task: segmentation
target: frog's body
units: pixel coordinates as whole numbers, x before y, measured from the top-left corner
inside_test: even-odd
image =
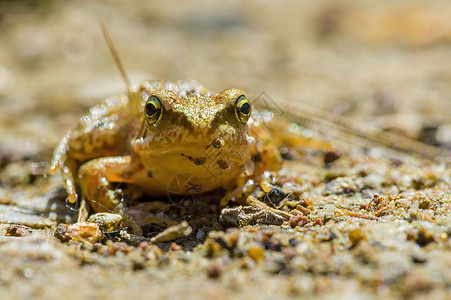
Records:
[[[113,182],[127,183],[138,187],[151,197],[167,197],[169,183],[181,173],[193,175],[180,194],[189,193],[195,190],[210,191],[221,187],[230,188],[246,170],[248,175],[252,175],[252,157],[260,154],[261,144],[257,138],[257,132],[261,132],[254,121],[250,119],[251,107],[243,91],[236,89],[229,89],[217,94],[211,92],[196,82],[182,82],[147,81],[137,87],[129,90],[128,97],[107,98],[103,104],[93,107],[88,115],[82,117],[77,127],[67,133],[55,151],[51,167],[52,174],[60,168],[69,196],[69,202],[74,203],[77,198],[75,182],[79,184],[83,195],[88,201],[96,212],[110,211],[122,213],[121,195],[111,186]],[[262,151],[266,153],[277,156],[277,151]]]

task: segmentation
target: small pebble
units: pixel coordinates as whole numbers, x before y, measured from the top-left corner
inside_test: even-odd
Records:
[[[264,202],[269,205],[273,206],[278,204],[284,199],[286,195],[285,195],[280,187],[276,186],[274,186],[270,191],[264,198]]]
[[[287,183],[283,184],[282,188],[282,192],[286,194],[290,194],[296,192],[298,190],[296,186],[291,182],[285,182]]]
[[[116,230],[122,220],[122,216],[120,214],[106,213],[97,213],[92,215],[88,218],[88,222],[93,223],[97,223],[95,224],[99,225],[100,229],[106,232],[110,232]]]
[[[303,226],[309,222],[309,219],[306,217],[302,215],[297,215],[293,217],[289,220],[289,222],[291,227],[294,228],[297,226],[303,227]]]
[[[219,278],[223,270],[223,266],[221,264],[217,263],[213,263],[209,265],[206,270],[207,272],[207,276],[210,278],[215,279]]]
[[[332,163],[338,159],[343,155],[339,152],[333,151],[335,152],[327,152],[324,156],[324,163],[326,166],[330,166],[331,164]]]
[[[196,235],[196,238],[200,240],[204,238],[205,234],[203,231],[199,230]]]
[[[265,193],[269,193],[272,190],[273,186],[270,182],[266,181],[262,181],[260,184],[260,185],[262,189]]]
[[[33,269],[29,268],[26,268],[23,272],[24,277],[28,279],[32,279],[34,274]]]
[[[264,249],[260,246],[259,246],[255,245],[257,246],[252,246],[248,251],[248,255],[255,261],[257,262],[263,260],[265,257],[265,253]]]
[[[366,235],[364,234],[360,228],[358,228],[351,230],[348,234],[348,236],[352,244],[352,246],[356,246],[361,241],[366,239]]]

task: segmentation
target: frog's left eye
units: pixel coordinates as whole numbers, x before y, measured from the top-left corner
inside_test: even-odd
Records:
[[[145,116],[147,120],[150,125],[157,123],[161,117],[162,113],[162,106],[161,102],[157,96],[152,96],[146,101],[145,108]]]
[[[242,95],[237,99],[236,104],[236,115],[239,121],[244,124],[249,120],[251,113],[252,110],[251,105],[248,99],[243,95]]]

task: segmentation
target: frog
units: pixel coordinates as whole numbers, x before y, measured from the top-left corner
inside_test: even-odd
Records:
[[[141,226],[127,210],[127,197],[118,184],[124,184],[143,193],[150,199],[168,198],[172,183],[184,180],[183,185],[176,190],[179,196],[200,192],[224,190],[219,205],[224,208],[230,200],[240,196],[245,199],[243,188],[256,185],[265,171],[280,170],[283,162],[278,147],[283,143],[290,145],[299,144],[300,136],[279,129],[288,127],[288,123],[274,119],[272,114],[256,110],[244,91],[236,88],[228,88],[216,94],[197,81],[182,81],[148,80],[136,85],[131,85],[105,25],[101,23],[100,27],[108,47],[127,89],[127,94],[107,98],[101,103],[90,108],[89,113],[81,117],[76,125],[67,132],[55,148],[48,172],[53,175],[60,171],[68,195],[67,200],[73,206],[82,198],[78,222],[84,222],[88,217],[86,203],[97,213],[107,212],[120,215],[122,220],[132,226],[136,235],[142,234]],[[148,219],[157,220],[162,226],[176,226],[173,220],[150,214]],[[280,212],[281,218],[286,218],[286,213]],[[279,214],[276,210],[270,209],[272,214]]]
[[[50,173],[54,174],[60,170],[68,196],[69,203],[75,203],[79,197],[76,186],[80,187],[81,193],[95,212],[112,212],[124,215],[125,201],[122,191],[114,184],[123,183],[135,187],[151,198],[161,199],[167,196],[169,183],[180,174],[192,174],[189,181],[183,187],[179,194],[187,194],[196,191],[208,192],[219,189],[230,190],[249,178],[257,176],[264,170],[280,168],[280,155],[258,120],[252,119],[252,104],[242,89],[229,88],[217,93],[212,92],[197,81],[169,81],[149,80],[128,89],[127,95],[109,97],[100,104],[92,107],[87,115],[81,117],[77,125],[68,131],[56,148],[50,166]]]

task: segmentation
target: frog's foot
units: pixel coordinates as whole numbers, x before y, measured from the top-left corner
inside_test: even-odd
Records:
[[[123,220],[125,224],[131,227],[132,227],[133,231],[136,236],[142,236],[143,234],[142,229],[141,227],[133,217],[128,215],[127,213],[122,213]]]
[[[136,235],[142,235],[141,228],[131,215],[127,214],[124,209],[124,196],[122,190],[116,189],[112,186],[111,182],[127,182],[126,178],[124,178],[124,174],[129,174],[131,167],[131,159],[128,155],[121,157],[108,157],[95,159],[87,162],[80,167],[78,175],[81,188],[88,202],[95,212],[105,212],[118,213],[122,215],[124,223],[132,227]]]
[[[75,204],[77,200],[78,196],[76,190],[74,177],[73,175],[78,166],[75,161],[67,158],[67,146],[68,142],[71,132],[69,132],[60,142],[54,151],[52,160],[48,171],[50,175],[54,175],[59,169],[63,179],[66,190],[68,194],[68,202],[71,204]]]
[[[239,227],[251,225],[256,225],[260,224],[265,225],[282,225],[286,220],[284,217],[270,211],[266,211],[260,208],[249,206],[239,206],[232,208],[224,208],[221,212],[219,222],[227,227]]]
[[[267,225],[281,225],[292,217],[292,214],[272,208],[253,197],[249,196],[246,201],[247,206],[240,206],[232,208],[226,208],[221,211],[220,219],[220,223],[228,227],[240,227],[248,225],[256,225],[260,224]]]
[[[148,203],[141,203],[126,210],[126,214],[132,218],[141,226],[146,226],[150,224],[155,224],[162,227],[169,227],[178,224],[178,222],[166,217],[158,215],[149,211],[145,209],[145,206],[140,204],[150,204]],[[163,204],[167,206],[167,204]]]

